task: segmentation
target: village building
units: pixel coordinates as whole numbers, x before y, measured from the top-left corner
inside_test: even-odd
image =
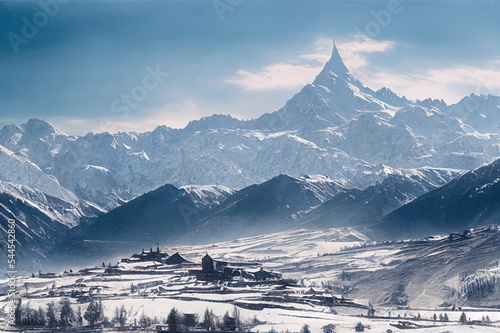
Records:
[[[202,259],[202,271],[206,273],[210,273],[215,271],[216,269],[216,263],[207,253]]]
[[[39,278],[54,278],[59,277],[55,274],[57,273],[42,273],[40,269],[38,275]]]
[[[282,275],[278,273],[267,271],[263,269],[263,267],[262,266],[259,270],[253,273],[254,276],[256,281],[261,281],[272,280],[281,279],[282,277]]]
[[[199,280],[202,281],[207,281],[222,280],[223,276],[222,272],[217,270],[217,264],[207,253],[202,259],[202,270],[190,270],[188,274],[193,275]]]
[[[166,261],[169,257],[169,256],[166,252],[162,252],[159,247],[158,245],[155,252],[152,247],[150,250],[146,252],[143,248],[140,254],[133,254],[131,258],[124,258],[119,261],[127,263],[134,262],[139,262],[154,261],[162,263],[166,262]]]
[[[168,265],[178,265],[188,263],[192,263],[183,257],[177,252],[176,253],[166,259],[165,263]]]
[[[202,259],[202,270],[190,270],[189,274],[194,276],[201,281],[245,281],[243,280],[252,281],[261,281],[281,279],[281,274],[264,270],[258,263],[242,263],[230,262],[215,260],[207,253]],[[247,268],[256,268],[259,267],[259,270],[252,272],[248,271]]]

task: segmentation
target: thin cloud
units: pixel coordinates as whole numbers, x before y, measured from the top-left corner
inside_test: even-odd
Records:
[[[448,103],[456,103],[465,96],[471,94],[487,94],[498,95],[500,91],[500,81],[496,78],[500,77],[500,71],[498,67],[500,63],[500,58],[497,57],[482,67],[478,67],[462,65],[456,65],[444,68],[438,68],[418,69],[406,68],[405,72],[395,71],[385,68],[374,66],[365,55],[375,52],[385,52],[395,47],[395,43],[391,41],[376,41],[367,37],[356,36],[354,41],[340,44],[339,49],[344,60],[351,73],[366,85],[373,89],[379,89],[383,87],[387,87],[399,94],[411,99],[424,99],[428,98],[443,99]]]
[[[375,68],[371,73],[363,73],[367,76],[360,79],[371,87],[377,89],[384,87],[388,87],[398,93],[412,99],[424,99],[429,98],[443,99],[448,103],[456,103],[465,96],[472,93],[477,94],[483,94],[500,95],[500,83],[497,79],[500,75],[500,69],[489,68],[487,63],[485,68],[469,66],[451,66],[447,68],[429,69],[416,72],[402,73],[392,72],[385,69]]]
[[[0,128],[6,125],[13,124],[21,124],[26,122],[28,120],[24,117],[0,117]]]
[[[375,65],[370,62],[369,54],[386,52],[398,46],[394,41],[379,41],[363,36],[355,36],[353,40],[347,41],[338,41],[337,46],[345,63],[351,73],[368,87],[375,89],[387,87],[399,94],[411,99],[421,99],[432,98],[443,99],[448,103],[455,103],[470,93],[500,95],[500,71],[499,67],[500,59],[496,57],[481,67],[462,65],[455,65],[443,68],[406,68],[404,72],[393,70]],[[300,89],[304,85],[313,81],[330,57],[332,41],[326,38],[320,38],[311,46],[312,52],[300,55],[285,62],[272,64],[255,71],[239,70],[225,82],[239,87],[247,91],[268,91]]]
[[[311,80],[321,70],[321,66],[312,66],[305,64],[278,63],[266,66],[257,72],[253,72],[242,70],[238,70],[235,75],[224,82],[238,86],[247,91],[272,90],[276,90],[296,88],[300,87]]]
[[[121,132],[140,132],[153,131],[157,126],[165,125],[174,128],[183,128],[192,120],[218,113],[214,110],[209,108],[201,108],[193,100],[184,100],[179,103],[165,104],[153,109],[146,109],[139,112],[134,112],[133,116],[122,117],[118,116],[114,117],[91,118],[77,117],[54,117],[47,119],[55,126],[73,135],[83,135],[89,132],[99,133],[104,132],[114,133]]]
[[[355,36],[353,41],[341,43],[338,44],[339,51],[344,61],[352,74],[356,76],[357,73],[370,65],[367,55],[374,53],[383,53],[393,49],[397,44],[393,41],[379,41],[363,36]]]
[[[240,69],[232,76],[223,82],[235,85],[247,91],[255,91],[293,89],[297,89],[308,83],[312,82],[321,70],[330,57],[332,46],[332,40],[324,38],[320,38],[313,45],[313,52],[300,55],[285,62],[276,63],[265,66],[259,70],[255,71],[251,71]],[[359,69],[368,66],[368,61],[365,55],[376,52],[384,52],[394,47],[395,43],[391,41],[378,41],[365,37],[357,37],[355,41],[344,43],[340,42],[337,45],[348,67],[354,73]]]
[[[354,41],[339,44],[339,49],[344,60],[351,73],[372,89],[379,89],[383,87],[387,87],[399,94],[404,95],[408,98],[415,99],[424,99],[429,98],[443,99],[449,103],[457,102],[469,93],[498,95],[500,91],[500,83],[497,79],[500,75],[500,70],[496,69],[500,63],[500,59],[498,57],[481,67],[455,65],[445,68],[439,68],[417,69],[407,68],[405,72],[391,71],[390,69],[374,66],[370,62],[366,55],[376,52],[385,52],[395,47],[395,43],[391,41],[377,41],[366,37],[356,36]]]

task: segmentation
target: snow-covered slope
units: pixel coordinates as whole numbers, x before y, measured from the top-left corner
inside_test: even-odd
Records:
[[[339,183],[325,176],[318,175],[297,177],[292,177],[288,175],[280,175],[262,183],[247,187],[235,193],[200,219],[193,234],[186,235],[185,239],[191,241],[214,241],[229,240],[237,237],[268,233],[276,230],[280,231],[294,227],[296,215],[308,210],[323,203],[343,189]]]
[[[431,169],[427,168],[410,170],[393,170],[387,167],[385,171],[386,178],[377,183],[362,190],[358,189],[350,189],[342,191],[301,218],[301,222],[308,227],[321,227],[325,228],[347,226],[366,226],[377,222],[389,213],[422,195],[443,185],[458,176],[460,172],[456,170]]]
[[[471,95],[463,98],[460,102],[455,105],[451,106],[447,112],[451,116],[460,119],[463,123],[468,125],[476,131],[480,133],[500,133],[500,96],[484,95],[479,96],[472,94]]]
[[[231,195],[237,191],[233,189],[222,185],[188,185],[180,187],[188,193],[188,195],[193,202],[196,208],[201,209],[209,209],[215,207],[219,205]]]
[[[104,209],[92,203],[84,201],[71,202],[46,194],[39,190],[22,185],[0,181],[0,228],[3,232],[0,238],[0,251],[6,256],[7,252],[8,220],[11,219],[15,221],[15,238],[17,242],[16,253],[17,260],[24,267],[29,267],[37,260],[47,257],[49,252],[68,235],[69,229],[88,219],[95,218],[106,213]]]
[[[45,193],[70,202],[76,203],[78,199],[72,192],[62,187],[54,176],[45,173],[35,164],[26,157],[13,152],[2,146],[0,146],[0,180],[14,183],[38,189]]]
[[[214,242],[296,228],[309,220],[308,227],[350,226],[368,224],[366,219],[378,219],[416,197],[449,181],[460,173],[456,170],[446,170],[429,168],[400,170],[384,166],[379,169],[373,169],[371,174],[363,175],[372,179],[380,179],[380,183],[362,190],[345,188],[341,182],[322,175],[315,175],[295,177],[287,175],[280,175],[262,183],[249,186],[237,191],[221,186],[187,186],[180,188],[170,185],[166,185],[138,197],[128,202],[93,221],[72,230],[73,237],[63,246],[79,253],[97,252],[101,251],[101,242],[117,242],[113,251],[117,251],[137,242],[149,247],[159,241],[178,244]],[[94,241],[91,247],[80,247],[90,241]],[[344,203],[344,199],[348,199],[348,204]]]
[[[30,188],[26,186],[3,181],[0,181],[0,192],[13,197],[22,202],[38,210],[52,220],[56,221],[69,227],[73,227],[79,224],[82,219],[89,219],[106,213],[106,210],[90,202],[82,201],[74,203],[47,194],[39,190]]]
[[[43,207],[30,201],[25,200],[12,192],[0,190],[0,230],[2,231],[0,237],[0,248],[3,258],[7,258],[8,250],[8,234],[9,229],[15,230],[15,238],[16,242],[15,253],[15,258],[18,265],[15,267],[29,267],[35,263],[35,261],[46,257],[47,253],[62,239],[66,236],[66,232],[69,230],[68,226],[55,219],[55,217],[61,217],[59,212],[51,211],[52,207],[63,208],[65,203],[55,198],[46,198],[50,203],[50,207]],[[12,228],[11,224],[7,222],[13,220],[16,228]],[[44,195],[39,193],[33,192],[34,195]]]
[[[410,203],[396,210],[385,217],[375,228],[379,237],[395,239],[402,237],[411,237],[426,236],[433,233],[451,232],[493,223],[497,223],[500,216],[500,158],[494,162],[467,173],[453,180],[447,184],[435,190],[428,192]]]
[[[247,187],[238,191],[222,186],[187,186],[180,188],[168,184],[146,193],[101,216],[71,230],[72,236],[60,245],[60,249],[71,249],[71,253],[94,253],[99,251],[99,244],[87,248],[84,243],[88,241],[107,242],[112,241],[117,243],[112,251],[123,250],[133,243],[141,243],[147,246],[161,242],[198,242],[226,240],[236,236],[260,234],[275,230],[285,230],[293,226],[293,214],[307,210],[324,202],[343,189],[336,181],[324,176],[318,175],[295,177],[281,175],[263,183]]]
[[[123,249],[133,243],[142,242],[150,245],[169,240],[173,240],[186,233],[200,213],[186,191],[169,184],[148,192],[89,222],[72,229],[72,238],[67,240],[63,245],[73,247],[73,251],[81,251],[77,246],[82,246],[84,240],[95,240],[107,242],[112,241],[117,242],[115,250]],[[83,251],[96,252],[98,248],[91,248],[81,250]]]

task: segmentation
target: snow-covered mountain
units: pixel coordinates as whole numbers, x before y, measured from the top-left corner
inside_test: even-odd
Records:
[[[249,186],[229,196],[226,200],[203,216],[196,225],[193,233],[186,236],[186,240],[207,241],[219,241],[276,231],[281,231],[295,226],[295,215],[299,214],[321,204],[332,197],[343,189],[340,183],[325,176],[318,175],[295,177],[283,174],[275,177],[263,183]]]
[[[447,112],[449,115],[461,120],[466,125],[470,126],[472,128],[468,128],[471,133],[475,132],[482,133],[500,133],[500,96],[485,95],[477,96],[472,94],[469,96],[465,97],[456,105],[451,106]]]
[[[101,243],[114,242],[113,251],[124,250],[133,243],[140,243],[146,246],[158,243],[201,242],[224,240],[231,239],[235,236],[246,236],[274,230],[284,230],[293,226],[293,214],[310,209],[324,202],[343,189],[337,182],[325,176],[320,175],[293,177],[286,175],[280,175],[260,184],[252,185],[238,191],[222,186],[186,186],[179,188],[168,184],[142,195],[99,217],[72,229],[71,234],[59,247],[71,253],[93,253],[110,249],[103,249]],[[91,247],[85,245],[90,241],[98,242]]]
[[[459,175],[460,171],[428,168],[401,170],[384,167],[379,170],[374,170],[371,179],[380,178],[380,182],[363,190],[344,188],[342,183],[322,175],[315,175],[295,177],[283,174],[262,183],[249,186],[237,191],[221,186],[186,186],[179,188],[168,184],[138,197],[103,215],[71,230],[71,236],[58,247],[68,254],[101,255],[105,253],[115,253],[137,245],[148,247],[159,242],[163,244],[205,244],[279,231],[294,229],[300,226],[328,228],[334,226],[362,226],[375,222],[395,209],[423,194],[444,184]]]
[[[287,102],[283,108],[271,114],[266,114],[255,120],[254,128],[267,129],[274,131],[300,130],[309,132],[329,127],[342,125],[357,117],[361,112],[394,112],[396,108],[376,98],[374,91],[366,87],[350,74],[342,60],[336,46],[334,45],[331,57],[312,84],[307,84],[303,89]],[[386,99],[391,100],[395,97],[388,94]],[[385,97],[384,93],[380,93],[379,97]]]
[[[0,248],[3,258],[7,258],[8,253],[9,237],[8,229],[15,230],[15,256],[18,263],[24,267],[28,267],[33,264],[35,260],[39,260],[46,257],[47,252],[51,250],[58,242],[66,236],[68,231],[70,230],[68,226],[55,219],[56,211],[51,211],[50,207],[41,208],[38,204],[23,199],[10,191],[0,190],[0,227],[1,231],[0,240]],[[64,204],[60,199],[54,198],[48,198],[44,195],[45,199],[50,202],[52,207],[57,206],[61,209]],[[14,229],[8,220],[15,220],[15,227]],[[30,195],[41,195],[34,191]]]
[[[74,237],[69,243],[74,246],[73,242],[78,242],[84,240],[115,241],[126,243],[140,242],[151,243],[164,242],[185,233],[201,211],[197,210],[187,191],[168,184],[134,199],[88,223],[80,225],[72,230]]]
[[[375,223],[391,212],[432,190],[436,189],[458,176],[460,172],[456,170],[433,169],[427,168],[402,171],[388,168],[386,172],[387,177],[376,184],[361,190],[356,188],[344,190],[303,216],[300,221],[307,227],[323,228],[352,226],[359,226],[364,227]]]
[[[386,88],[375,91],[365,86],[350,73],[334,44],[331,57],[317,77],[294,96],[281,109],[252,120],[240,120],[228,115],[215,115],[190,122],[183,130],[161,126],[147,133],[89,133],[83,136],[72,136],[63,133],[44,120],[32,119],[21,125],[9,125],[0,129],[0,180],[39,190],[46,194],[77,205],[86,200],[106,210],[113,209],[142,194],[170,183],[176,187],[196,185],[221,185],[233,189],[239,189],[264,182],[280,174],[287,174],[293,177],[316,174],[326,175],[343,187],[363,189],[380,181],[386,176],[380,171],[387,167],[394,169],[430,168],[468,170],[476,168],[500,155],[500,136],[497,124],[500,104],[500,97],[471,95],[454,105],[449,106],[441,100],[410,101]],[[212,207],[222,202],[231,190],[219,188],[186,188],[199,207]]]
[[[0,228],[2,232],[0,239],[0,251],[7,257],[8,243],[8,220],[13,219],[16,225],[15,236],[17,243],[16,254],[22,267],[28,267],[36,261],[46,258],[49,252],[62,240],[69,234],[69,230],[83,221],[95,218],[106,213],[102,208],[92,203],[84,201],[72,202],[49,195],[39,190],[30,188],[26,186],[3,181],[0,181]]]
[[[185,190],[197,209],[203,210],[208,209],[215,207],[219,205],[231,195],[237,192],[233,189],[222,185],[187,185],[180,188]]]
[[[375,228],[378,236],[395,239],[402,237],[424,237],[434,233],[443,233],[462,230],[489,224],[497,224],[500,217],[500,158],[493,162],[456,178],[447,184],[437,189],[424,194],[410,203],[388,214]]]
[[[32,207],[51,219],[69,227],[73,227],[79,224],[82,219],[90,219],[106,213],[106,210],[90,202],[84,201],[72,202],[49,195],[37,189],[33,189],[26,186],[3,181],[0,181],[0,192],[7,195]]]

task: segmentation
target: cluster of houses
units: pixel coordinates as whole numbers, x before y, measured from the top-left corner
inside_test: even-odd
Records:
[[[198,280],[203,281],[230,280],[236,279],[241,281],[246,280],[262,281],[269,280],[277,280],[282,278],[281,274],[265,270],[263,268],[260,264],[252,263],[243,263],[214,260],[210,255],[206,254],[202,259],[201,264],[201,269],[191,270],[189,271],[189,275],[194,275]]]
[[[150,262],[157,262],[162,264],[171,265],[178,265],[186,263],[191,263],[184,258],[177,252],[174,255],[170,256],[166,252],[162,252],[158,246],[157,247],[155,252],[151,247],[149,251],[142,250],[142,252],[137,254],[133,254],[131,258],[124,258],[119,261],[125,263]]]
[[[104,274],[109,275],[131,274],[135,273],[142,274],[161,274],[166,269],[172,268],[183,269],[187,275],[196,277],[198,281],[254,281],[259,282],[269,280],[278,280],[282,279],[282,275],[276,272],[265,270],[260,263],[250,262],[231,262],[220,260],[214,260],[208,253],[201,259],[201,266],[185,258],[177,252],[171,256],[164,252],[157,246],[156,249],[150,248],[149,251],[144,249],[139,253],[134,254],[129,258],[122,258],[118,264],[113,266],[110,263],[107,267],[103,262]],[[75,275],[86,275],[96,271],[98,267],[81,270],[76,273],[65,271],[61,276],[54,273],[43,273],[39,270],[38,278],[54,278],[62,276]],[[137,269],[134,270],[129,269],[124,270],[119,263],[130,264]],[[36,277],[33,273],[32,277]]]
[[[153,266],[147,268],[158,268],[162,265],[170,266],[174,265],[181,266],[188,269],[188,275],[194,276],[201,281],[218,281],[239,280],[256,281],[277,280],[282,278],[281,274],[274,272],[265,270],[260,263],[238,262],[231,262],[219,260],[214,260],[208,253],[201,259],[201,268],[196,264],[186,259],[177,252],[170,257],[167,252],[162,252],[158,246],[154,251],[152,247],[148,252],[143,249],[141,253],[134,254],[131,258],[124,258],[119,262],[126,263],[131,263],[154,262]],[[119,267],[109,267],[107,270],[108,273],[119,273]]]

